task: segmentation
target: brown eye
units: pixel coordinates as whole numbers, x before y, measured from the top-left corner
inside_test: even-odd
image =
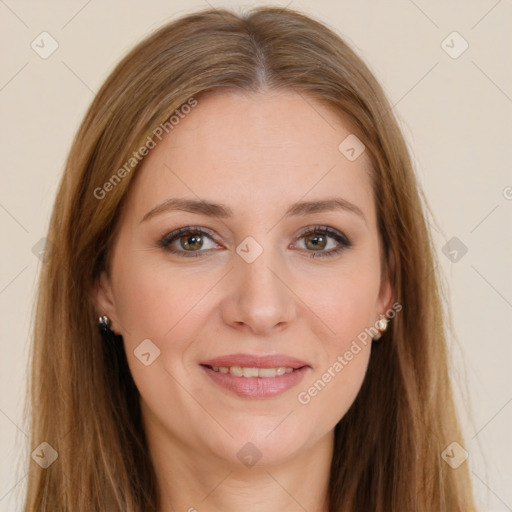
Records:
[[[326,226],[314,226],[302,234],[299,240],[304,240],[304,250],[308,253],[308,257],[327,257],[334,256],[353,245],[353,244],[344,234],[333,228]]]
[[[312,235],[308,235],[304,237],[305,241],[305,244],[308,249],[315,250],[320,250],[324,249],[327,245],[328,241],[326,236],[322,234],[314,234]]]
[[[159,241],[159,245],[167,251],[184,257],[195,256],[200,256],[212,249],[216,248],[217,244],[213,239],[212,235],[201,228],[185,227],[172,232],[166,235]],[[210,242],[210,247],[207,246]]]
[[[182,236],[178,239],[182,248],[186,250],[193,250],[200,249],[203,245],[202,235],[194,234]]]

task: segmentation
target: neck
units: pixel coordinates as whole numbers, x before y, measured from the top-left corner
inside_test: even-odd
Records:
[[[145,427],[151,455],[157,478],[160,500],[159,512],[175,512],[179,511],[196,512],[208,511],[213,512],[254,512],[264,510],[268,512],[328,512],[328,488],[334,436],[332,431],[312,445],[286,460],[269,465],[257,464],[251,467],[246,467],[237,460],[224,460],[210,453],[187,446],[180,442],[161,426],[148,422]]]

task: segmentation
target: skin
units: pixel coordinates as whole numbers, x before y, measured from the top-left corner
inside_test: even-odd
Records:
[[[351,132],[350,126],[330,109],[294,92],[241,93],[224,91],[201,97],[197,107],[147,155],[130,190],[113,249],[110,274],[103,273],[95,289],[97,312],[109,316],[113,330],[123,335],[129,366],[141,396],[142,413],[162,499],[161,512],[175,510],[244,511],[324,511],[334,439],[333,429],[355,400],[367,370],[372,340],[306,405],[299,402],[297,396],[319,379],[365,328],[372,326],[393,303],[393,290],[381,270],[381,247],[370,180],[370,162],[366,153],[350,162],[337,148]],[[253,354],[287,354],[305,361],[311,366],[301,383],[276,397],[262,399],[240,398],[215,384],[198,363],[217,356],[241,352]],[[214,240],[203,236],[202,256],[189,258],[169,253],[157,243],[166,233],[190,225],[208,228],[216,235]],[[234,210],[234,217],[222,219],[183,211],[168,211],[141,222],[145,214],[171,196],[222,203]],[[346,235],[354,245],[331,257],[307,257],[316,252],[302,235],[306,228],[317,225],[329,226]],[[365,219],[349,211],[336,210],[283,218],[284,212],[294,201],[323,199],[340,196],[359,207]],[[253,263],[248,263],[235,252],[238,245],[250,235],[264,250]],[[144,339],[149,339],[160,349],[160,356],[146,367],[133,353]],[[261,457],[252,468],[242,464],[236,454],[249,441],[261,452]],[[328,236],[323,252],[338,247],[338,242]],[[185,253],[179,239],[171,245]]]

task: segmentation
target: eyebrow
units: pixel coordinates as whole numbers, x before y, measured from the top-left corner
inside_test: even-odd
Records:
[[[169,198],[164,201],[145,214],[141,221],[141,223],[162,213],[172,211],[183,211],[218,218],[227,218],[234,217],[233,209],[223,204],[209,202],[202,200],[179,198]],[[314,201],[300,201],[291,205],[282,217],[303,216],[311,214],[332,211],[346,211],[354,213],[363,219],[366,224],[366,219],[361,209],[354,204],[340,197],[337,197]]]

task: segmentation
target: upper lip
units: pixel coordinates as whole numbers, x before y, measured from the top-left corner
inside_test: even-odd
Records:
[[[249,354],[231,354],[218,357],[201,362],[200,364],[205,366],[228,367],[237,366],[251,368],[273,368],[284,367],[297,369],[309,365],[305,362],[296,358],[285,355],[277,354],[261,355],[261,356]]]

